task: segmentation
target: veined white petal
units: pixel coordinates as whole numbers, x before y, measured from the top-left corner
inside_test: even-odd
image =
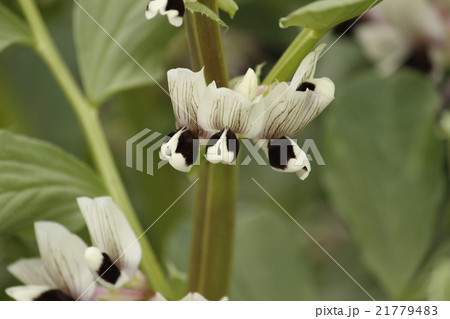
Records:
[[[163,14],[165,13],[168,0],[152,0],[148,3],[147,8],[145,13],[146,19],[148,19],[149,20],[153,18],[158,14]]]
[[[284,127],[283,133],[288,136],[295,136],[315,118],[333,101],[335,89],[334,83],[329,78],[323,78],[319,79],[312,79],[307,83],[309,84],[305,91],[299,91],[293,92],[287,106],[288,110],[292,111],[292,113],[287,121],[289,124]]]
[[[189,172],[196,160],[198,155],[200,146],[199,142],[190,131],[185,128],[183,128],[169,135],[166,141],[162,144],[159,155],[162,160],[167,160],[171,166],[180,171],[185,172]]]
[[[284,172],[297,172],[302,170],[309,173],[310,169],[310,165],[306,154],[298,145],[295,141],[288,137],[284,137],[279,139],[271,139],[268,144],[266,150],[269,161],[272,168],[277,171]],[[307,173],[305,177],[306,179]]]
[[[214,82],[208,86],[203,95],[199,106],[198,119],[200,126],[207,131],[214,132],[220,131],[227,128],[237,135],[243,137],[251,138],[257,135],[261,129],[264,121],[258,118],[264,113],[264,102],[261,96],[257,97],[253,102],[249,100],[237,92],[227,88],[217,88]]]
[[[21,259],[8,266],[8,270],[12,275],[18,279],[26,285],[57,287],[45,269],[44,264],[40,258],[28,258],[26,259]]]
[[[84,251],[87,247],[85,243],[77,236],[71,233],[63,226],[57,223],[51,222],[35,222],[35,231],[41,257],[47,272],[59,289],[64,293],[75,299],[89,300],[94,290],[93,279],[92,275],[87,266],[84,259]]]
[[[291,86],[296,88],[303,80],[313,78],[316,68],[317,61],[320,55],[326,46],[326,44],[320,44],[315,50],[311,52],[303,59],[293,77],[291,82]]]
[[[102,251],[107,253],[108,255],[121,271],[125,273],[129,278],[133,278],[136,272],[140,262],[142,253],[141,248],[136,236],[126,218],[120,209],[115,204],[110,197],[100,197],[92,199],[86,197],[82,197],[77,199],[79,206],[87,225],[93,245]]]
[[[208,142],[206,147],[206,151],[205,156],[208,161],[214,164],[221,163],[228,165],[232,164],[236,160],[239,150],[239,142],[236,136],[232,132],[225,128],[224,130],[212,136]]]
[[[179,127],[186,127],[196,135],[198,135],[198,130],[197,117],[200,100],[201,97],[206,88],[206,84],[204,76],[203,69],[198,72],[193,72],[190,70],[184,68],[170,69],[167,73],[169,92],[171,97],[173,108],[178,128]]]
[[[237,85],[234,90],[238,92],[249,100],[252,101],[254,100],[258,92],[258,80],[256,75],[254,71],[250,68],[249,68],[246,73],[244,77]]]
[[[265,98],[265,109],[264,125],[259,137],[268,139],[275,138],[279,138],[287,134],[284,132],[286,131],[285,127],[288,127],[293,118],[293,113],[297,110],[288,110],[287,107],[290,97],[293,93],[289,89],[289,85],[285,82],[281,82],[272,89],[269,92]]]

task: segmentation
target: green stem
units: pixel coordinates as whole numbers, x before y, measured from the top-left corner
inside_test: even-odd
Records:
[[[234,227],[236,211],[237,191],[237,165],[230,166],[219,164],[214,165],[204,162],[200,170],[196,201],[193,232],[190,261],[188,290],[192,292],[198,292],[210,300],[218,300],[229,293],[231,275],[233,248]],[[228,87],[228,77],[223,50],[222,37],[219,25],[205,16],[195,14],[193,19],[187,19],[186,26],[190,45],[191,59],[194,68],[205,66],[205,78],[208,83],[214,80],[218,86]],[[201,2],[216,12],[218,11],[216,0],[201,0]],[[201,65],[196,66],[200,61]]]
[[[144,233],[126,192],[115,164],[98,116],[98,112],[88,101],[76,83],[56,48],[37,8],[33,0],[18,0],[20,5],[33,33],[35,40],[35,49],[40,55],[46,63],[71,104],[77,116],[86,137],[90,151],[106,187],[109,193],[117,204],[123,211],[135,233],[139,235]],[[143,252],[141,266],[142,270],[147,277],[152,288],[161,293],[168,298],[172,297],[168,284],[146,237],[142,236],[140,240]]]
[[[326,31],[319,31],[305,28],[296,38],[287,49],[263,81],[262,84],[269,85],[276,80],[281,81],[288,81],[297,68],[299,64],[313,48],[321,38],[325,35]]]

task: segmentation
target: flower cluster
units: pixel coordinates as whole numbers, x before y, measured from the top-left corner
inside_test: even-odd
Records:
[[[42,221],[35,223],[35,232],[41,258],[20,259],[8,267],[8,271],[26,285],[7,288],[6,293],[11,297],[17,300],[37,300],[41,301],[50,300],[93,300],[97,294],[102,293],[96,285],[96,281],[106,288],[119,288],[131,281],[135,277],[141,258],[141,248],[135,235],[125,217],[109,196],[92,199],[84,197],[78,199],[78,204],[87,225],[93,245],[89,248],[83,240],[58,223]]]
[[[178,129],[167,136],[160,150],[160,158],[167,161],[177,170],[188,172],[196,161],[200,148],[199,139],[209,139],[206,145],[205,156],[210,163],[231,164],[235,162],[239,151],[239,138],[264,139],[263,147],[268,157],[270,165],[276,170],[286,172],[296,172],[300,179],[306,179],[311,169],[310,164],[306,155],[292,138],[296,135],[328,106],[334,98],[335,86],[329,78],[314,78],[317,59],[325,46],[321,45],[303,60],[290,83],[285,82],[277,83],[261,93],[256,73],[250,68],[243,78],[233,89],[217,87],[215,81],[207,85],[202,71],[196,72],[181,68],[169,70],[168,75],[169,90]]]
[[[445,61],[449,59],[450,45],[450,6],[448,0],[407,0],[392,0],[383,2],[368,12],[364,20],[355,30],[356,38],[369,58],[376,63],[377,69],[384,75],[392,74],[404,65],[409,65],[431,75],[435,80],[439,81],[444,73]]]
[[[6,293],[15,300],[24,301],[127,300],[148,300],[152,293],[147,287],[147,281],[145,277],[138,269],[142,254],[141,247],[125,216],[115,204],[110,197],[103,197],[92,199],[84,197],[77,199],[78,205],[85,220],[93,244],[89,248],[82,239],[63,226],[54,222],[40,221],[35,223],[35,232],[41,258],[29,258],[21,259],[8,266],[8,271],[25,285],[7,288]],[[195,292],[187,294],[181,301],[206,301],[205,297]],[[156,301],[167,301],[161,294],[156,293],[149,299]],[[226,296],[220,300],[229,300]]]

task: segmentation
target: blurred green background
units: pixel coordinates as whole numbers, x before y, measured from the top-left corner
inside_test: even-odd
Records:
[[[293,174],[281,174],[253,162],[240,168],[239,197],[231,300],[366,300],[370,299],[251,179],[257,180],[335,259],[352,276],[377,300],[404,299],[450,299],[450,240],[448,170],[448,143],[438,127],[438,115],[444,105],[439,86],[418,70],[406,67],[386,78],[379,77],[352,36],[343,36],[318,62],[318,75],[330,77],[336,83],[336,100],[299,135],[298,140],[313,139],[327,165],[319,166],[313,161],[312,172],[306,181],[301,181]],[[167,165],[151,176],[125,166],[125,141],[146,127],[165,134],[174,130],[174,119],[169,97],[157,86],[100,30],[69,1],[40,0],[39,7],[54,40],[71,70],[92,100],[101,104],[101,118],[117,164],[144,228],[157,219],[190,184],[188,177]],[[93,166],[82,132],[68,102],[42,60],[29,48],[12,46],[0,53],[0,129],[47,141]],[[295,28],[279,29],[277,20],[308,1],[237,0],[240,9],[233,20],[223,15],[230,28],[224,32],[225,50],[231,77],[239,76],[248,69],[266,61],[263,74],[267,73],[299,31]],[[171,27],[161,16],[150,22],[137,20],[130,14],[123,19],[110,18],[103,24],[134,57],[166,88],[165,71],[174,67],[190,67],[184,30]],[[48,215],[31,201],[24,203],[26,216],[10,221],[6,214],[9,189],[3,183],[9,172],[0,164],[0,224],[0,297],[5,300],[4,288],[19,283],[5,270],[8,264],[21,257],[38,256],[31,226],[34,220],[49,218],[61,221],[87,238],[79,213],[73,207]],[[147,233],[159,258],[165,266],[183,273],[187,270],[194,192],[190,191]],[[128,90],[116,92],[113,84],[105,90],[92,75],[107,78],[119,70],[132,74]],[[120,1],[110,1],[106,7],[97,8],[92,14],[99,19],[112,12]],[[0,1],[20,16],[16,1]],[[330,32],[323,41],[332,44],[339,34]],[[33,160],[33,147],[24,145],[22,151]],[[91,192],[103,193],[100,186]],[[145,9],[146,0],[138,3]]]

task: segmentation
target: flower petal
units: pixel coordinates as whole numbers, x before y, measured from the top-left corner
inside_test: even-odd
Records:
[[[175,69],[172,69],[167,72],[169,90],[176,119],[177,125],[179,127],[186,127],[190,130],[198,137],[198,130],[197,115],[201,96],[206,88],[206,84],[204,76],[203,69],[198,72],[192,72],[191,70],[183,68],[179,68]]]
[[[284,137],[277,139],[272,139],[268,142],[267,149],[267,153],[269,160],[270,165],[274,170],[284,172],[294,172],[303,171],[309,174],[310,166],[306,153],[300,148],[296,142],[288,137]],[[303,177],[306,178],[307,174]],[[304,172],[302,176],[305,174]]]
[[[6,294],[12,298],[18,301],[74,301],[75,299],[58,289],[51,288],[47,286],[32,285],[28,286],[21,286],[11,287],[6,289]]]
[[[233,163],[236,159],[239,151],[239,142],[235,134],[228,130],[229,129],[225,129],[215,134],[209,139],[206,148],[205,156],[208,161],[214,164],[221,163],[229,165]]]
[[[94,288],[92,275],[89,270],[84,260],[84,251],[87,247],[85,243],[77,236],[71,233],[63,226],[57,223],[51,222],[35,222],[35,232],[42,260],[49,275],[60,290],[75,299],[87,300],[91,297]]]
[[[249,68],[246,73],[244,77],[236,86],[234,90],[238,92],[249,100],[252,101],[254,100],[258,92],[258,80],[256,75],[254,71],[250,68]]]
[[[148,21],[153,18],[158,14],[162,15],[166,15],[169,21],[169,23],[177,27],[181,26],[183,22],[183,16],[185,12],[184,0],[153,0],[148,3],[145,15]]]
[[[204,130],[212,132],[217,132],[223,129],[228,129],[241,137],[253,138],[259,133],[264,123],[264,101],[261,96],[252,101],[249,100],[237,92],[227,88],[217,88],[214,82],[208,86],[203,95],[200,104],[198,115],[198,120],[200,125]]]
[[[57,287],[45,269],[44,264],[40,258],[28,258],[26,259],[21,259],[8,266],[8,270],[11,274],[22,282],[26,285],[33,285],[42,286]]]
[[[103,252],[105,252],[121,271],[125,273],[129,278],[133,278],[136,272],[140,262],[142,253],[141,248],[136,236],[126,218],[120,209],[115,204],[110,197],[100,197],[93,199],[82,197],[77,199],[79,206],[87,225],[93,245]]]
[[[116,288],[120,287],[129,281],[131,281],[127,274],[121,271],[111,258],[104,252],[103,252],[96,247],[88,247],[85,252],[85,259],[88,266],[98,278],[98,280],[104,287],[111,288]]]
[[[314,76],[316,68],[317,61],[319,58],[322,52],[326,46],[326,44],[320,44],[316,49],[308,54],[302,61],[294,75],[291,84],[293,87],[297,87],[305,79],[310,79]]]
[[[168,0],[152,0],[148,3],[145,14],[147,20],[149,20],[153,18],[158,14],[164,14],[166,10],[166,7],[168,3]]]
[[[179,129],[179,130],[168,135],[166,141],[162,144],[159,155],[162,160],[167,160],[171,166],[180,171],[185,172],[189,172],[197,159],[200,145],[198,139],[196,139],[192,132],[184,128]]]

